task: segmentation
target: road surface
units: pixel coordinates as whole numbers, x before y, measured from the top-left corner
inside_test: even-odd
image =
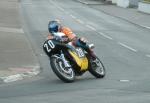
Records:
[[[0,85],[0,103],[81,103],[135,103],[149,103],[150,99],[150,82],[149,78],[150,72],[150,50],[149,46],[150,42],[150,30],[142,28],[127,22],[118,18],[113,17],[97,10],[89,7],[74,0],[21,0],[20,10],[22,21],[23,28],[28,37],[32,44],[32,46],[40,63],[42,69],[42,73],[38,76],[20,81],[7,84]],[[96,79],[91,75],[87,72],[86,74],[81,77],[78,77],[74,83],[64,83],[57,78],[52,71],[49,65],[48,57],[44,53],[42,49],[42,45],[48,33],[47,26],[49,20],[53,20],[56,19],[60,19],[64,25],[69,26],[77,35],[86,37],[90,42],[94,43],[96,47],[95,51],[100,58],[103,62],[106,68],[107,73],[105,78],[101,79]]]

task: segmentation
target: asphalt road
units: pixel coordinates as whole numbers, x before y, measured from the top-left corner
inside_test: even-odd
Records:
[[[42,73],[35,77],[21,81],[16,82],[8,84],[0,85],[0,103],[78,103],[92,103],[90,102],[97,103],[149,103],[150,99],[150,82],[149,78],[150,72],[149,65],[150,67],[150,50],[149,45],[150,31],[146,29],[141,28],[122,20],[105,14],[101,12],[73,0],[21,0],[20,12],[22,16],[22,20],[23,28],[25,32],[30,40],[37,56],[40,62],[42,69]],[[107,73],[105,79],[95,79],[91,74],[87,73],[81,77],[77,78],[75,82],[67,84],[60,81],[53,73],[49,65],[48,59],[44,53],[42,49],[42,45],[48,33],[47,28],[48,21],[54,19],[61,19],[62,23],[72,28],[77,35],[86,37],[89,41],[94,43],[96,47],[95,51],[100,58],[103,62],[106,68]]]

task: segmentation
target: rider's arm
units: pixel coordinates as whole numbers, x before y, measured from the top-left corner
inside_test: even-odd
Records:
[[[62,27],[61,33],[62,32],[68,37],[69,41],[71,41],[77,37],[72,31],[70,28],[66,27]]]

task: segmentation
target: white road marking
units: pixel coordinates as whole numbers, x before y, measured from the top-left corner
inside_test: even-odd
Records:
[[[23,78],[21,74],[15,74],[17,75],[13,75],[6,77],[3,78],[5,83],[13,82],[16,81],[24,79]]]
[[[5,32],[20,33],[24,33],[23,29],[21,28],[22,29],[14,28],[2,27],[0,27],[0,31]]]
[[[130,82],[130,80],[118,80],[121,82]]]
[[[147,29],[150,29],[150,27],[146,26]]]
[[[18,72],[18,74],[11,75],[7,76],[0,77],[1,80],[5,83],[13,82],[16,81],[24,79],[26,77],[32,77],[39,74],[40,72],[40,66],[38,65],[34,66],[28,66],[24,68],[19,68],[21,69],[17,68],[11,68],[9,69],[13,72],[14,70],[14,72]],[[22,72],[22,73],[19,72],[23,71]],[[24,70],[21,70],[22,69]]]
[[[118,44],[134,52],[137,52],[137,50],[132,48],[132,47],[126,45],[120,42],[118,42]]]
[[[150,55],[147,55],[145,56],[150,58]]]
[[[61,7],[56,7],[62,11],[66,11]]]
[[[84,2],[81,0],[77,0],[80,2],[87,5],[90,3]]]
[[[114,39],[109,36],[101,32],[98,33],[108,39],[112,40]]]
[[[145,28],[150,29],[150,27],[148,26],[146,26],[140,25]]]
[[[70,15],[73,19],[77,19],[76,18],[75,16],[70,14]]]
[[[86,27],[87,27],[95,31],[97,30],[93,27],[89,25],[86,25]]]
[[[65,11],[64,9],[51,0],[48,1],[50,2],[56,7],[60,10],[63,11]],[[68,12],[64,12],[66,13]]]
[[[77,22],[81,24],[85,24],[84,23],[82,20],[78,19],[76,19]]]

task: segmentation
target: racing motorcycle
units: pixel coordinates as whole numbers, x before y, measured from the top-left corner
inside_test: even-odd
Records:
[[[46,40],[43,45],[43,49],[47,55],[50,59],[50,64],[53,71],[57,76],[59,79],[65,82],[70,83],[68,82],[73,82],[75,80],[75,76],[80,76],[86,72],[87,71],[88,71],[94,76],[97,78],[103,78],[105,75],[105,68],[103,64],[99,58],[97,57],[96,56],[96,60],[92,61],[92,60],[88,53],[80,47],[77,47],[73,46],[71,42],[67,43],[63,43],[58,40],[54,39],[48,39],[50,40]],[[61,33],[58,34],[61,35]]]

